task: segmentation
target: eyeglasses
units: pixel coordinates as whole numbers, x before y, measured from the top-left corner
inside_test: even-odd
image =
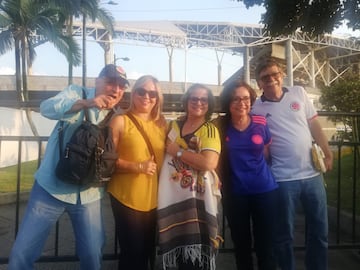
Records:
[[[280,77],[281,73],[282,72],[273,72],[275,73],[271,73],[266,75],[261,76],[260,79],[262,82],[266,82],[272,78],[278,79]]]
[[[147,90],[143,88],[138,88],[134,90],[136,91],[135,92],[138,96],[145,97],[146,93],[147,94],[149,98],[154,99],[154,98],[158,98],[158,92],[155,90]]]
[[[250,96],[238,97],[240,96],[236,96],[232,98],[231,101],[232,103],[237,104],[241,103],[242,102],[246,104],[250,103]]]
[[[189,98],[189,102],[193,104],[198,104],[199,101],[201,105],[209,104],[208,103],[208,98],[206,97],[193,97],[195,96]]]

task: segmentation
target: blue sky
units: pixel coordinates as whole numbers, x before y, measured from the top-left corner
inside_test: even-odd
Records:
[[[246,24],[258,24],[264,11],[263,7],[255,7],[248,9],[240,2],[229,0],[185,0],[181,1],[165,0],[156,1],[140,0],[115,0],[119,5],[109,5],[103,0],[102,6],[109,9],[117,21],[175,20],[201,21],[216,22],[232,22]],[[129,78],[135,79],[144,74],[151,74],[164,81],[169,80],[168,57],[166,48],[159,48],[129,45],[119,43],[114,45],[116,57],[127,57],[131,60],[126,62],[119,60],[118,64],[122,65],[127,72]],[[186,82],[197,82],[213,84],[217,84],[217,65],[216,54],[214,50],[192,48],[188,51],[186,63]],[[52,45],[46,44],[36,48],[37,54],[33,67],[34,74],[43,75],[52,75],[67,76],[67,63],[64,57],[58,53]],[[89,77],[96,77],[104,63],[103,56],[103,51],[98,44],[89,40],[87,44],[87,73]],[[222,61],[222,79],[225,80],[242,65],[242,57],[229,54],[224,54]],[[185,81],[185,53],[180,50],[175,50],[173,57],[173,75],[174,81]],[[14,74],[14,55],[13,51],[0,57],[0,74]],[[74,69],[74,76],[81,76],[81,66]]]
[[[181,1],[167,0],[115,0],[119,5],[106,5],[108,1],[102,0],[102,6],[110,10],[117,21],[168,20],[211,21],[233,22],[257,24],[260,20],[261,8],[257,7],[247,10],[242,3],[229,0],[185,0]],[[129,57],[130,61],[125,62],[121,60],[117,63],[124,67],[130,78],[135,79],[144,74],[153,74],[161,80],[169,80],[168,57],[166,48],[160,48],[115,44],[115,53],[117,57]],[[186,79],[190,82],[217,83],[217,63],[215,50],[193,49],[187,53],[187,65]],[[61,55],[49,44],[39,46],[36,50],[37,54],[33,67],[34,74],[67,76],[67,64],[65,58]],[[102,50],[99,45],[89,40],[87,46],[87,74],[92,77],[96,76],[104,63]],[[175,81],[185,81],[185,57],[183,51],[175,50],[173,61],[173,75]],[[241,57],[225,54],[222,61],[223,79],[229,76],[238,69],[242,61]],[[14,74],[14,51],[0,57],[0,74]],[[81,65],[73,71],[75,76],[81,76]]]

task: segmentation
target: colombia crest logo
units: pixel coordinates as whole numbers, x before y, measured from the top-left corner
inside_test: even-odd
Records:
[[[255,144],[259,145],[263,143],[263,139],[260,135],[256,134],[254,134],[251,138],[252,142]]]
[[[299,111],[300,109],[300,104],[297,102],[295,101],[290,104],[290,109],[293,111]]]

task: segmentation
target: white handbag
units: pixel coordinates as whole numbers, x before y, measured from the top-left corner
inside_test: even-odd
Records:
[[[314,163],[314,167],[319,171],[323,173],[327,172],[326,171],[326,167],[324,161],[325,156],[324,153],[319,145],[315,143],[313,143],[311,151],[313,163]]]

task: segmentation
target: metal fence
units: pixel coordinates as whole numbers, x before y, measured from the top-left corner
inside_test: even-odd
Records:
[[[359,176],[360,160],[360,141],[335,140],[333,135],[334,140],[330,140],[330,144],[335,154],[335,159],[334,169],[332,173],[331,183],[329,184],[328,173],[325,174],[325,179],[328,183],[329,211],[329,228],[331,236],[329,239],[329,249],[360,249],[360,218],[359,214],[360,190]],[[26,192],[22,191],[23,171],[24,160],[22,158],[23,147],[27,143],[33,143],[37,145],[37,157],[34,161],[37,167],[40,163],[43,149],[46,145],[48,138],[47,136],[38,137],[28,136],[0,136],[0,157],[8,143],[15,143],[17,150],[17,164],[13,167],[16,172],[15,175],[16,187],[15,191],[11,194],[14,199],[4,202],[0,207],[0,242],[3,247],[0,251],[0,264],[7,264],[9,251],[17,233],[26,201]],[[63,216],[57,223],[51,238],[48,242],[47,252],[41,256],[40,261],[43,262],[55,261],[53,262],[73,261],[77,260],[74,248],[72,254],[65,254],[60,250],[62,245],[73,245],[73,239],[66,243],[60,243],[61,236],[63,230],[71,230],[71,223],[66,221],[66,217]],[[116,258],[117,254],[117,245],[115,240],[112,215],[105,217],[107,226],[107,246],[104,251],[104,260],[112,260]],[[319,112],[320,117],[324,118],[336,116],[347,117],[355,119],[360,119],[360,113],[335,113]],[[219,252],[232,252],[232,245],[229,237],[225,237],[225,241]],[[301,250],[305,248],[305,244],[299,240],[294,249]],[[13,224],[7,224],[7,229],[2,231],[1,226],[2,219]],[[4,181],[4,168],[0,168],[0,181]],[[223,234],[226,235],[226,221],[223,216]],[[9,194],[6,194],[0,189],[0,196],[5,196]],[[106,199],[104,204],[107,204]],[[61,240],[63,242],[68,240]]]

